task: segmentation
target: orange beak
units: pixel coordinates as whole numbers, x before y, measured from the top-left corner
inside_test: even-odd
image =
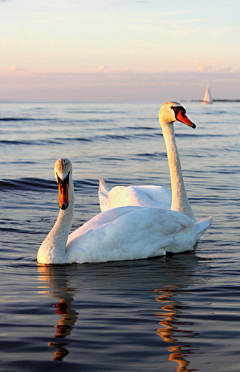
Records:
[[[68,205],[68,184],[65,180],[64,182],[59,182],[58,185],[59,203],[59,207],[63,210],[67,209]]]
[[[191,121],[189,119],[186,115],[182,110],[179,110],[176,116],[176,119],[181,122],[182,122],[187,125],[193,128],[196,128],[196,125]]]

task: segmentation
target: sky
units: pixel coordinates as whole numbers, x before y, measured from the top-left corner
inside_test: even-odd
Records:
[[[181,0],[88,0],[0,0],[0,100],[45,101],[146,101],[190,99],[202,99],[208,82],[214,99],[240,99],[240,0]]]

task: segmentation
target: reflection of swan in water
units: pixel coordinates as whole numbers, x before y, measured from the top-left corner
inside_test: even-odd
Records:
[[[70,305],[73,300],[74,290],[71,288],[69,283],[68,283],[66,270],[64,267],[48,266],[38,266],[39,280],[47,286],[41,286],[41,293],[49,297],[54,298],[60,300],[55,304],[56,312],[60,317],[58,323],[55,327],[56,331],[54,338],[59,339],[59,341],[49,342],[47,346],[56,348],[58,350],[53,354],[57,355],[52,360],[63,360],[64,357],[70,353],[65,346],[70,345],[67,343],[60,342],[61,339],[65,338],[70,335],[72,329],[78,317],[78,313],[72,309]]]
[[[106,361],[112,354],[113,348],[122,353],[121,348],[124,344],[125,351],[128,344],[134,352],[139,352],[139,343],[133,343],[137,334],[146,335],[141,342],[149,349],[149,339],[152,343],[152,349],[149,353],[158,357],[160,348],[164,350],[164,363],[172,364],[172,360],[177,363],[176,372],[189,372],[187,356],[192,353],[200,353],[193,340],[195,336],[193,323],[185,323],[181,320],[187,317],[186,312],[192,312],[187,306],[186,294],[184,297],[184,307],[178,297],[189,287],[195,272],[203,271],[204,262],[196,257],[195,252],[192,253],[174,256],[170,259],[164,257],[151,260],[108,263],[99,265],[39,266],[39,289],[40,293],[55,300],[56,310],[52,316],[56,321],[51,324],[56,324],[56,332],[48,346],[55,349],[54,360],[62,360],[70,353],[68,360],[80,355],[85,358],[86,366],[90,363],[98,366],[102,362],[104,368],[105,361],[101,356],[105,351]],[[155,325],[153,329],[149,329],[149,317],[152,323],[152,315],[142,318],[137,323],[130,321],[141,313],[153,314],[153,306],[160,326]],[[79,310],[81,321],[84,325],[80,332],[72,332],[79,315],[72,308]],[[70,331],[80,342],[70,345]],[[139,362],[146,362],[144,355],[139,357]],[[126,320],[123,327],[121,319]],[[121,337],[116,336],[120,330]],[[132,339],[130,333],[136,334]],[[188,337],[185,342],[183,337]],[[193,275],[187,275],[190,271]],[[84,340],[87,340],[87,347]],[[115,316],[120,316],[119,320]],[[94,356],[92,344],[94,346]],[[157,312],[155,304],[158,308]]]
[[[181,291],[181,288],[177,285],[169,285],[162,289],[155,290],[155,292],[161,292],[160,296],[155,299],[162,304],[169,303],[160,308],[164,311],[155,315],[161,319],[159,323],[165,328],[159,328],[156,333],[161,337],[164,342],[175,344],[172,346],[167,347],[168,351],[170,352],[169,361],[175,361],[178,365],[176,372],[188,372],[191,370],[187,369],[189,362],[185,359],[187,355],[192,353],[190,344],[185,344],[179,340],[182,337],[186,336],[191,338],[195,337],[195,333],[191,331],[182,329],[183,323],[178,320],[178,315],[181,311],[187,307],[182,306],[176,301],[172,298],[176,293]],[[180,325],[181,329],[178,329]]]

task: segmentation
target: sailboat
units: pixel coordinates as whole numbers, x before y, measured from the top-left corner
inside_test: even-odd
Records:
[[[203,101],[200,102],[203,104],[208,104],[213,103],[213,101],[209,87],[209,86],[208,84],[204,95]]]

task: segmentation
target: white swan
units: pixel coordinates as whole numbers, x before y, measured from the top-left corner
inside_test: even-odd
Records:
[[[164,138],[166,145],[171,179],[172,193],[164,187],[160,186],[119,186],[115,187],[110,190],[101,177],[99,181],[99,195],[100,207],[102,212],[109,209],[124,206],[129,206],[154,207],[164,209],[170,209],[181,212],[187,215],[195,221],[195,218],[191,207],[188,200],[184,184],[178,152],[175,139],[173,122],[179,121],[193,128],[197,127],[187,118],[185,108],[178,103],[174,102],[166,102],[161,108],[159,112],[159,119],[162,129]]]
[[[157,256],[164,255],[168,252],[181,252],[191,250],[204,232],[211,225],[211,217],[196,223],[189,217],[181,213],[173,211],[162,210],[158,208],[122,207],[109,210],[99,214],[87,222],[68,236],[73,216],[74,204],[74,193],[71,162],[67,159],[58,159],[55,165],[55,173],[58,184],[60,211],[56,223],[38,250],[37,259],[38,263],[43,264],[61,264],[131,260],[140,259]]]

